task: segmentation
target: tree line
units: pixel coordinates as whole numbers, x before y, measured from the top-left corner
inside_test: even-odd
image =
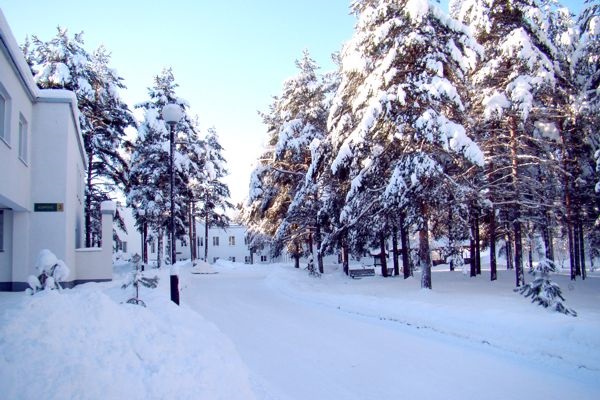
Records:
[[[155,239],[158,243],[158,267],[162,264],[162,246],[169,219],[170,207],[169,168],[169,132],[160,112],[166,103],[176,103],[184,110],[184,116],[176,127],[177,134],[174,160],[175,180],[176,237],[196,243],[195,220],[200,217],[207,226],[226,226],[229,220],[225,211],[231,207],[229,188],[221,180],[228,172],[216,129],[211,127],[202,137],[196,117],[190,116],[189,104],[175,94],[177,86],[172,69],[165,69],[154,78],[153,85],[148,88],[148,100],[136,105],[143,114],[143,120],[138,122],[127,104],[122,101],[119,92],[126,89],[124,81],[110,65],[110,52],[102,46],[92,52],[86,51],[82,32],[70,37],[67,30],[59,27],[54,38],[44,42],[35,36],[26,39],[22,49],[37,84],[41,89],[66,89],[74,92],[78,102],[80,126],[87,158],[84,199],[85,247],[100,246],[102,241],[100,206],[101,201],[117,199],[124,194],[127,206],[132,208],[137,227],[147,232],[143,253],[147,255],[147,242]],[[124,219],[117,209],[116,228],[126,232]],[[137,130],[137,134],[127,135],[127,129]],[[195,257],[196,246],[190,246]]]
[[[431,288],[431,239],[446,239],[445,255],[454,267],[463,264],[462,245],[469,242],[469,269],[472,277],[481,273],[481,246],[490,248],[491,280],[497,279],[497,244],[501,244],[509,268],[514,268],[516,287],[524,285],[524,262],[531,261],[538,236],[542,243],[541,258],[554,262],[556,237],[566,238],[572,279],[585,275],[586,255],[596,256],[600,237],[598,228],[600,64],[600,4],[588,0],[577,18],[555,0],[450,0],[449,15],[427,0],[355,0],[350,7],[357,20],[353,36],[334,57],[339,69],[323,76],[307,51],[297,63],[298,74],[286,81],[267,112],[261,114],[267,128],[268,142],[252,173],[248,199],[241,217],[251,231],[253,247],[269,242],[274,256],[286,250],[298,261],[302,254],[315,252],[319,271],[323,272],[322,255],[340,251],[346,272],[350,255],[361,256],[370,248],[380,247],[382,274],[386,276],[386,240],[392,240],[394,274],[400,274],[399,258],[406,278],[410,273],[410,233],[418,235],[416,264],[422,270],[421,287]]]

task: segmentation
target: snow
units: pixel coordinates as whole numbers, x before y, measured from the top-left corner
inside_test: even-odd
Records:
[[[342,399],[401,398],[458,399],[484,397],[488,399],[571,398],[594,399],[600,391],[597,381],[600,376],[599,338],[600,316],[596,304],[600,280],[596,277],[570,284],[564,275],[556,278],[566,292],[567,304],[578,310],[580,316],[575,318],[545,311],[512,291],[513,271],[500,271],[500,281],[491,283],[488,275],[472,279],[459,272],[449,272],[446,266],[435,267],[433,274],[434,291],[421,290],[418,276],[408,279],[375,277],[352,281],[344,276],[337,265],[326,265],[326,273],[319,279],[310,278],[306,271],[283,264],[253,266],[218,262],[219,275],[194,280],[198,289],[190,293],[189,303],[233,340],[243,360],[250,369],[255,391],[260,398],[295,399]],[[493,375],[492,381],[481,376],[486,370]],[[465,384],[464,376],[480,376]]]
[[[429,0],[408,0],[405,6],[405,11],[414,23],[418,23],[426,16],[429,11]]]
[[[482,101],[482,105],[484,106],[484,119],[488,120],[497,114],[500,118],[502,116],[503,110],[510,107],[510,103],[504,94],[499,92],[495,92],[490,95],[485,97]]]
[[[36,270],[40,273],[46,271],[58,263],[58,259],[54,253],[47,249],[42,249],[38,255],[35,265]]]
[[[101,210],[104,211],[109,211],[116,212],[117,210],[117,206],[115,202],[114,201],[106,200],[108,201],[103,201],[101,204]]]
[[[373,277],[356,280],[348,279],[337,264],[326,265],[321,279],[310,278],[304,269],[294,269],[290,264],[248,265],[219,260],[213,265],[180,263],[181,307],[169,302],[168,269],[146,271],[147,278],[159,274],[159,289],[141,289],[140,296],[147,308],[123,303],[132,293],[119,287],[133,267],[122,263],[115,269],[115,282],[84,284],[70,290],[41,292],[33,296],[17,293],[0,293],[0,384],[4,398],[87,399],[110,398],[147,399],[173,398],[190,399],[333,399],[403,398],[454,399],[474,398],[499,399],[563,398],[596,399],[600,392],[600,312],[597,308],[600,277],[593,271],[587,280],[571,282],[566,274],[551,276],[561,287],[568,306],[579,312],[576,318],[545,310],[513,292],[514,271],[499,270],[499,281],[491,282],[485,264],[482,277],[470,278],[441,264],[433,269],[433,291],[420,289],[418,273],[410,279]],[[485,371],[493,373],[491,380],[480,375]],[[466,384],[464,376],[479,376]]]
[[[534,125],[539,132],[540,132],[542,136],[552,140],[557,141],[560,139],[560,133],[558,128],[555,123],[551,122],[536,121]]]
[[[167,270],[160,272],[161,288],[154,290],[142,288],[140,295],[147,307],[122,303],[132,294],[120,288],[121,280],[105,284],[86,284],[64,292],[44,291],[30,297],[22,293],[1,293],[0,298],[0,384],[3,398],[20,399],[64,399],[68,398],[87,399],[117,398],[138,399],[254,399],[246,370],[230,341],[213,325],[185,305],[178,307],[169,301]],[[147,276],[153,276],[156,271],[151,271]]]

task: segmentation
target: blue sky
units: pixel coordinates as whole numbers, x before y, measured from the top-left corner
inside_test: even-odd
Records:
[[[355,18],[349,14],[350,0],[173,0],[169,2],[126,0],[80,1],[68,0],[3,0],[1,8],[18,42],[22,43],[26,35],[36,35],[42,40],[48,40],[55,35],[57,25],[69,29],[72,34],[84,31],[85,46],[90,52],[102,43],[112,54],[112,65],[124,79],[128,89],[121,94],[124,99],[130,105],[146,100],[148,87],[152,85],[153,79],[164,67],[172,67],[179,87],[178,94],[190,103],[191,113],[198,115],[202,129],[215,127],[226,150],[225,156],[229,162],[231,175],[228,180],[234,202],[242,201],[247,193],[251,167],[267,135],[257,111],[267,111],[273,95],[279,94],[283,81],[296,73],[294,62],[306,48],[325,71],[332,69],[330,54],[338,50],[352,35]],[[575,11],[583,4],[583,0],[564,1]]]

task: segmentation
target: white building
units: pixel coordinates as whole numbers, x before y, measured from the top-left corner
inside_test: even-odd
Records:
[[[34,266],[37,256],[42,249],[49,249],[69,266],[71,273],[67,281],[73,284],[90,280],[109,280],[112,276],[112,266],[103,264],[111,245],[103,253],[101,249],[86,249],[75,251],[81,244],[83,233],[83,200],[86,157],[79,125],[77,102],[73,92],[62,90],[41,90],[37,88],[28,66],[3,14],[0,9],[0,290],[22,290],[27,287],[27,277],[35,273]],[[110,218],[112,233],[112,208],[109,204],[106,211],[106,224]]]
[[[196,228],[197,236],[195,245],[197,250],[197,258],[204,259],[205,252],[207,249],[207,261],[211,264],[220,259],[236,262],[260,264],[270,263],[272,261],[268,254],[268,248],[251,255],[246,238],[246,230],[245,226],[233,224],[224,229],[220,228],[209,228],[208,237],[208,247],[205,238],[205,225],[201,223],[197,223]],[[191,258],[191,244],[189,238],[182,240],[177,240],[176,246],[177,260],[185,260]],[[156,262],[158,253],[157,245],[156,241],[150,241],[148,247],[148,258],[151,263]],[[163,249],[163,261],[169,253],[169,242],[166,236],[163,242],[165,245]],[[128,229],[130,235],[136,235],[135,231]]]

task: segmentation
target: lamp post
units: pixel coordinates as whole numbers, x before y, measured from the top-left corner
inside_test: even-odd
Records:
[[[147,264],[148,260],[147,253],[147,246],[146,242],[147,238],[147,228],[146,213],[144,209],[138,211],[139,216],[142,218],[142,230],[141,234],[142,246],[141,253],[142,251],[142,265],[141,270],[144,271],[144,265]]]
[[[165,122],[169,125],[170,137],[170,163],[169,167],[170,187],[170,224],[169,224],[171,239],[170,247],[171,253],[171,269],[170,282],[171,300],[179,305],[178,277],[173,267],[176,260],[176,247],[175,240],[176,236],[175,231],[175,215],[174,192],[174,146],[175,148],[174,134],[177,123],[181,120],[183,113],[181,108],[178,104],[170,103],[164,106],[162,110],[162,115]]]

